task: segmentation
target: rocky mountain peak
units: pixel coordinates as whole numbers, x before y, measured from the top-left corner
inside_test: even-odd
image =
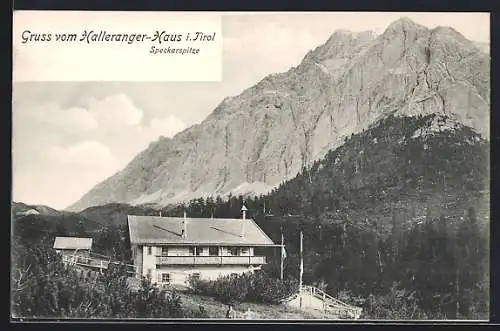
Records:
[[[489,57],[454,30],[439,28],[432,30],[404,18],[392,23],[380,37],[370,32],[353,33],[342,30],[334,32],[326,42],[308,53],[300,65],[286,72],[270,75],[237,96],[226,98],[201,124],[191,127],[169,140],[160,140],[141,153],[122,171],[96,186],[71,208],[77,210],[90,206],[113,202],[168,204],[202,196],[217,195],[223,196],[231,192],[260,194],[291,178],[332,149],[342,145],[347,137],[363,130],[376,121],[389,115],[415,116],[439,113],[454,118],[488,137],[489,123]]]
[[[475,44],[474,42],[466,38],[460,33],[451,27],[445,26],[439,26],[431,30],[434,38],[435,39],[439,39],[443,41],[445,40],[449,43],[453,43],[459,46],[469,48],[473,47]]]
[[[407,17],[403,17],[391,23],[386,29],[383,34],[386,35],[390,35],[395,33],[399,33],[403,31],[424,31],[428,30],[428,28],[422,25],[415,23],[414,21]]]
[[[306,60],[311,57],[318,61],[321,61],[330,58],[336,58],[357,52],[361,46],[366,46],[375,39],[376,35],[373,31],[354,32],[340,29],[334,32],[323,45],[321,45],[309,52],[305,59]]]

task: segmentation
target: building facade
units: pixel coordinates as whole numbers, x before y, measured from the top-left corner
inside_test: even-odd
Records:
[[[142,276],[149,277],[153,283],[185,286],[190,276],[202,279],[215,279],[222,275],[239,274],[261,268],[266,262],[266,257],[258,251],[266,248],[280,246],[275,244],[252,219],[225,219],[177,217],[134,216],[128,215],[128,221],[132,253],[134,264]]]

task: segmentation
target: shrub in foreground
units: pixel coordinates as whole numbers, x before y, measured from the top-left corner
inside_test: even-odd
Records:
[[[124,266],[112,267],[102,274],[77,270],[73,267],[65,266],[58,255],[53,251],[44,247],[28,247],[25,253],[14,261],[12,284],[12,317],[36,318],[43,317],[68,318],[167,318],[198,317],[199,313],[193,316],[183,308],[179,297],[175,292],[169,293],[154,286],[147,280],[143,280],[139,289],[135,291],[129,287]]]
[[[298,282],[292,279],[282,280],[271,277],[261,270],[257,272],[222,276],[215,280],[203,280],[190,278],[189,283],[193,292],[198,294],[210,296],[226,304],[232,304],[242,302],[250,302],[272,304],[277,304],[289,297],[298,291]]]
[[[376,296],[370,295],[366,301],[364,307],[364,318],[373,319],[407,320],[419,320],[428,318],[427,314],[419,307],[417,298],[414,296],[415,292],[412,292],[399,288],[396,282],[391,288],[389,293],[382,296]]]

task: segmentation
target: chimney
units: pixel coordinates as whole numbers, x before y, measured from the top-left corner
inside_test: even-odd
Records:
[[[182,234],[182,238],[184,238],[184,240],[187,236],[187,220],[186,211],[184,211],[183,226]]]
[[[245,229],[246,215],[246,211],[248,210],[244,204],[243,205],[241,209],[242,213],[241,231],[241,237],[244,237],[245,235]]]

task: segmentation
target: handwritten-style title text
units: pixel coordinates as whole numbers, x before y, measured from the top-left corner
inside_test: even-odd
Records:
[[[195,31],[183,33],[176,33],[164,30],[159,30],[155,31],[151,34],[143,33],[121,33],[109,32],[105,30],[85,30],[79,33],[41,33],[25,29],[21,35],[21,44],[35,43],[64,42],[77,42],[90,44],[95,43],[111,43],[109,42],[128,44],[150,42],[160,44],[176,42],[212,42],[216,40],[216,32],[207,32]]]

